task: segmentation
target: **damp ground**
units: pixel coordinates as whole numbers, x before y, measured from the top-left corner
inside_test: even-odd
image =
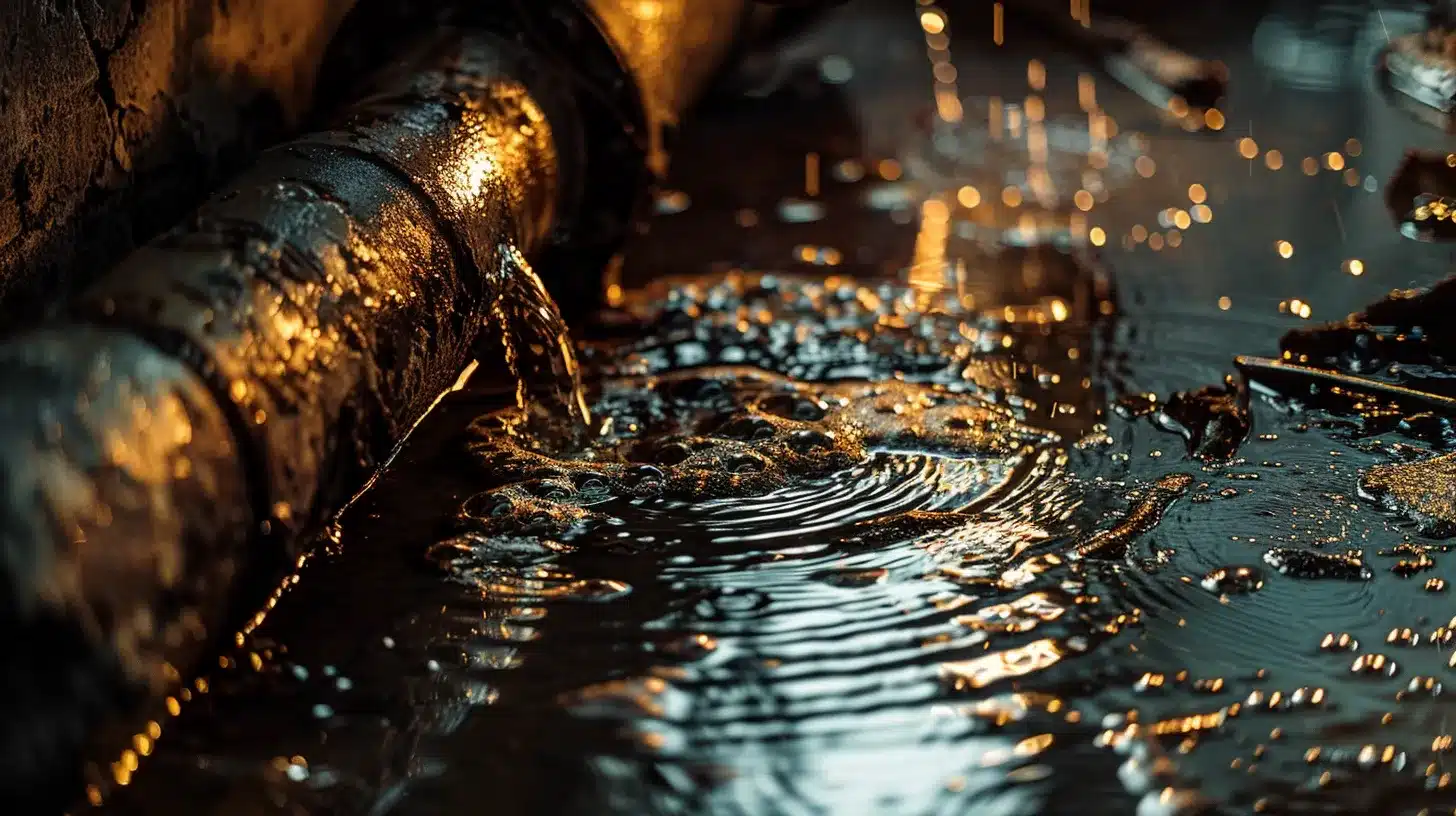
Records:
[[[1047,173],[1005,174],[950,160],[975,138],[932,122],[949,84],[967,110],[1026,128],[1031,96],[1071,135],[1047,147],[1094,151],[1082,66],[1008,24],[997,52],[970,45],[993,36],[977,5],[951,2],[915,8],[854,2],[833,36],[795,44],[777,80],[688,136],[652,234],[607,293],[615,308],[578,330],[582,412],[552,324],[512,336],[521,395],[505,366],[487,363],[436,412],[237,645],[127,738],[128,787],[107,786],[104,809],[119,813],[764,813],[1450,813],[1454,613],[1441,496],[1405,467],[1448,452],[1456,440],[1439,410],[1312,392],[1304,379],[1272,393],[1249,388],[1232,363],[1236,354],[1276,356],[1287,331],[1342,317],[1392,289],[1440,279],[1450,252],[1404,239],[1386,213],[1382,187],[1408,146],[1447,143],[1353,86],[1341,95],[1288,85],[1247,51],[1258,20],[1215,15],[1200,30],[1244,85],[1220,120],[1170,121],[1102,78],[1093,96],[1119,124],[1101,160],[1047,162]],[[776,137],[736,174],[723,167],[770,126]],[[998,162],[1036,151],[1025,128]],[[1375,357],[1333,354],[1346,368]]]

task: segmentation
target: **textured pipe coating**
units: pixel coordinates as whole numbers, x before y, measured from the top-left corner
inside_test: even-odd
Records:
[[[335,512],[461,370],[510,269],[506,253],[531,250],[550,229],[556,186],[551,130],[538,104],[513,77],[532,75],[526,56],[510,43],[480,35],[432,42],[427,63],[400,67],[335,129],[268,152],[182,226],[146,246],[84,293],[65,322],[0,346],[0,487],[0,550],[5,584],[0,617],[12,644],[68,643],[61,656],[6,661],[0,669],[5,715],[0,721],[0,801],[24,801],[137,686],[155,692],[187,671],[209,643],[224,634],[237,576],[286,565],[293,534]]]
[[[400,79],[353,108],[341,127],[266,152],[255,166],[208,202],[191,222],[143,248],[83,295],[77,315],[136,328],[160,344],[200,355],[201,369],[246,429],[245,452],[254,462],[259,517],[284,528],[309,525],[333,511],[469,361],[474,339],[502,285],[502,247],[515,245],[528,253],[549,230],[554,203],[555,163],[550,131],[540,108],[517,81],[524,58],[499,42],[474,38],[458,44],[431,69],[389,71]]]
[[[0,511],[0,624],[6,633],[7,655],[0,663],[0,698],[5,701],[0,740],[0,800],[24,813],[30,797],[43,796],[59,763],[66,762],[102,715],[122,704],[137,685],[155,693],[178,679],[177,660],[192,654],[228,604],[228,588],[242,567],[251,519],[246,479],[223,408],[183,362],[126,333],[92,327],[33,330],[0,348],[0,457],[0,491],[4,504]]]

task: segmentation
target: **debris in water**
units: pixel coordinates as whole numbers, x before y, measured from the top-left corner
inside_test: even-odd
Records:
[[[1364,472],[1360,477],[1359,494],[1389,510],[1410,517],[1428,534],[1442,536],[1456,532],[1456,452],[1420,461],[1377,465]]]
[[[1256,591],[1262,588],[1264,584],[1263,576],[1257,569],[1247,566],[1215,568],[1206,574],[1200,583],[1205,590],[1218,594],[1242,594]]]
[[[1152,485],[1147,494],[1138,500],[1123,519],[1111,528],[1097,533],[1074,548],[1074,555],[1081,558],[1119,558],[1126,554],[1129,546],[1135,539],[1156,527],[1169,507],[1185,493],[1194,480],[1190,474],[1177,473],[1164,476]]]
[[[1451,154],[1431,151],[1408,150],[1386,188],[1385,202],[1389,213],[1396,223],[1404,225],[1420,199],[1438,199],[1456,197],[1456,170],[1452,169],[1450,158]]]
[[[1156,425],[1179,434],[1185,439],[1189,455],[1206,460],[1225,461],[1233,457],[1250,433],[1252,425],[1247,391],[1234,383],[1230,377],[1222,388],[1211,386],[1194,391],[1177,393],[1167,401],[1155,418]]]
[[[1351,673],[1359,675],[1392,677],[1399,673],[1399,664],[1385,655],[1377,653],[1367,653],[1359,656],[1354,660],[1350,668]]]
[[[1414,197],[1409,211],[1402,217],[1399,229],[1402,235],[1413,240],[1424,242],[1440,242],[1449,241],[1456,237],[1456,200],[1427,194]]]
[[[1300,548],[1279,546],[1269,549],[1263,556],[1264,562],[1280,573],[1294,578],[1309,579],[1368,580],[1372,577],[1372,572],[1358,553],[1332,553]]]
[[[1012,411],[977,397],[906,383],[853,383],[813,387],[756,369],[723,368],[691,369],[649,378],[629,378],[604,384],[605,400],[639,400],[638,414],[660,417],[649,436],[644,430],[599,438],[591,462],[574,463],[523,446],[519,413],[513,410],[483,416],[472,425],[467,448],[494,479],[515,482],[471,499],[461,515],[488,530],[503,531],[528,518],[553,531],[596,517],[584,506],[602,500],[597,490],[613,496],[648,495],[693,498],[759,495],[803,479],[823,477],[866,461],[874,452],[913,449],[964,457],[1013,455],[1056,440],[1055,436],[1023,424]],[[713,395],[704,409],[688,413],[676,398],[682,394]],[[583,492],[577,485],[590,485],[596,490]]]

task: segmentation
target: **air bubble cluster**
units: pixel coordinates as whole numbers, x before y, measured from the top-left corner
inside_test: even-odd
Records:
[[[501,485],[467,498],[459,513],[462,525],[481,534],[520,533],[561,536],[582,524],[605,517],[591,508],[611,499],[654,498],[693,500],[761,495],[807,479],[823,478],[861,464],[878,452],[909,450],[963,458],[1013,456],[1055,442],[1058,437],[1025,424],[1013,411],[972,394],[956,393],[942,386],[898,382],[810,385],[756,369],[737,367],[710,367],[604,381],[601,405],[611,405],[612,422],[589,449],[561,454],[542,452],[524,433],[522,415],[514,410],[483,416],[470,426],[467,450],[491,480]]]

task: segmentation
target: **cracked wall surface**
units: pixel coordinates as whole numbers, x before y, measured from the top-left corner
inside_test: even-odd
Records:
[[[279,139],[306,114],[320,58],[353,0],[8,0],[0,17],[0,331],[31,322],[56,295],[110,267],[138,243],[175,222],[258,148]]]

